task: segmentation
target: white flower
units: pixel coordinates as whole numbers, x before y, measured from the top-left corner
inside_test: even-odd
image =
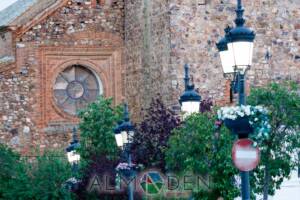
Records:
[[[218,110],[217,115],[218,113],[218,118],[222,120],[229,119],[235,120],[235,119],[239,117],[250,116],[255,116],[255,115],[260,113],[265,114],[267,111],[264,107],[260,106],[255,106],[255,107],[248,105],[240,105],[242,106],[228,107],[223,107]],[[254,121],[251,122],[256,122],[260,120],[256,117],[255,117]]]
[[[250,106],[246,106],[245,109],[245,113],[247,116],[251,115],[251,108],[250,110],[251,107]]]
[[[260,138],[261,136],[262,138],[262,135],[260,131],[257,136]]]
[[[254,107],[256,108],[254,109],[256,109],[261,112],[264,108],[262,107],[264,106],[258,105]]]

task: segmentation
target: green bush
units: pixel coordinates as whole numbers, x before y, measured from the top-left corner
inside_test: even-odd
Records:
[[[111,175],[112,177],[115,176],[115,168],[119,160],[120,151],[116,143],[113,130],[117,124],[117,122],[121,120],[123,115],[123,109],[119,106],[113,106],[113,102],[111,98],[107,99],[103,97],[99,97],[96,101],[88,105],[87,108],[79,112],[80,124],[79,122],[80,136],[80,145],[79,152],[81,156],[80,163],[80,172],[79,174],[82,181],[79,187],[81,187],[76,192],[80,199],[92,199],[94,198],[105,199],[107,195],[89,194],[86,188],[92,176],[96,174],[107,173]],[[118,197],[114,194],[114,198]]]
[[[8,188],[9,187],[8,184],[11,178],[15,176],[16,176],[16,169],[18,166],[20,161],[19,160],[19,155],[6,146],[2,144],[0,144],[0,199],[4,199],[4,194]]]
[[[204,177],[209,177],[209,184],[205,187],[194,189],[194,197],[197,199],[215,199],[222,197],[225,199],[234,199],[239,193],[239,191],[235,184],[234,177],[238,172],[232,164],[231,155],[231,149],[234,138],[225,127],[223,127],[217,131],[215,127],[215,113],[200,113],[198,114],[194,114],[188,117],[180,128],[175,129],[169,141],[169,148],[166,152],[166,158],[168,169],[182,173],[186,171],[191,172]]]
[[[112,99],[106,99],[102,97],[99,97],[98,100],[88,105],[88,107],[79,113],[80,122],[79,126],[80,130],[80,142],[81,146],[79,150],[81,157],[83,162],[88,162],[98,155],[106,155],[108,159],[114,160],[118,158],[119,151],[117,147],[115,139],[113,130],[117,123],[117,122],[121,120],[122,112],[123,111],[120,106],[113,107],[112,103]]]
[[[21,157],[6,146],[0,145],[0,158],[1,162],[0,175],[0,199],[11,200],[19,199],[24,200],[30,199],[33,200],[50,200],[60,199],[67,200],[75,198],[63,186],[64,182],[71,177],[71,169],[64,155],[53,151],[46,152],[42,155],[32,158],[29,160]]]
[[[288,82],[286,83],[272,83],[264,87],[252,89],[247,101],[251,105],[261,105],[266,107],[269,111],[271,130],[268,137],[267,137],[262,140],[257,140],[257,135],[253,135],[253,140],[257,142],[261,152],[261,157],[260,166],[253,172],[253,188],[256,193],[263,194],[265,200],[268,199],[268,195],[274,195],[276,189],[280,188],[284,178],[288,178],[292,170],[298,165],[298,161],[291,156],[299,152],[300,146],[300,97],[299,92],[300,90],[299,83]]]

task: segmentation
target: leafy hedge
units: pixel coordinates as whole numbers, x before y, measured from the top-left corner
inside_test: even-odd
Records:
[[[185,119],[185,121],[182,126],[174,130],[169,141],[169,148],[166,152],[166,158],[168,169],[181,173],[184,172],[192,172],[195,174],[205,177],[209,177],[209,183],[206,187],[198,188],[194,188],[194,198],[203,200],[209,199],[217,199],[222,196],[225,199],[234,199],[239,193],[237,186],[235,185],[234,176],[238,174],[238,172],[232,164],[231,155],[232,142],[234,139],[233,135],[224,127],[218,130],[215,126],[215,114],[206,112],[204,113],[200,113],[194,114]]]
[[[0,176],[0,199],[11,200],[19,199],[24,200],[30,199],[33,200],[62,200],[69,200],[75,197],[67,190],[63,186],[66,180],[68,180],[71,176],[70,167],[64,155],[54,151],[49,151],[30,160],[25,158],[21,158],[19,154],[8,148],[7,146],[0,144],[0,161],[1,165]]]

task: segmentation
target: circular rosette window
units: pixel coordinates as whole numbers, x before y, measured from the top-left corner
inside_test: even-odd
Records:
[[[54,91],[54,96],[57,106],[65,112],[71,115],[77,115],[78,111],[86,107],[90,103],[96,100],[101,92],[101,83],[100,81],[91,70],[79,65],[74,65],[65,69],[64,71],[60,72],[56,79],[53,89]]]

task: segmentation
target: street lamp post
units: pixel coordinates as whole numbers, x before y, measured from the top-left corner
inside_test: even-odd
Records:
[[[76,151],[80,146],[80,144],[77,138],[77,132],[76,128],[73,128],[73,139],[69,146],[66,148],[68,160],[69,162],[72,166],[72,172],[75,173],[77,172],[78,167],[78,163],[80,160],[80,156]]]
[[[217,47],[219,51],[223,70],[225,74],[233,74],[234,80],[234,85],[236,85],[238,89],[239,98],[238,105],[246,105],[245,86],[245,76],[246,72],[252,64],[253,50],[253,45],[255,37],[255,33],[250,29],[244,26],[245,22],[243,15],[244,11],[241,0],[237,0],[237,7],[236,11],[237,17],[235,20],[236,27],[232,28],[229,27],[225,29],[226,34],[224,38],[223,38],[217,43]],[[250,200],[250,191],[249,172],[241,171],[242,187],[242,200]]]
[[[127,162],[130,168],[130,174],[134,174],[134,172],[132,166],[131,149],[131,145],[133,141],[134,133],[134,127],[131,122],[129,116],[128,108],[127,104],[124,104],[124,120],[120,123],[118,124],[114,130],[117,146],[121,148],[127,159]],[[128,196],[129,200],[133,200],[134,199],[133,194],[133,184],[131,181],[128,186]]]
[[[181,107],[181,111],[185,113],[187,114],[185,115],[190,115],[190,114],[199,112],[200,108],[201,97],[198,93],[194,88],[194,84],[190,84],[189,66],[186,63],[184,67],[185,69],[185,76],[184,80],[185,84],[185,90],[183,94],[181,96],[179,100]]]
[[[78,164],[80,160],[80,156],[76,151],[80,146],[80,144],[77,137],[77,131],[75,127],[74,126],[72,133],[73,133],[73,137],[72,141],[68,147],[66,148],[67,156],[68,160],[72,167],[72,175],[73,173],[74,177],[78,170]],[[71,184],[71,188],[75,188],[77,183],[77,181],[75,178],[71,178],[70,181],[67,181]]]

